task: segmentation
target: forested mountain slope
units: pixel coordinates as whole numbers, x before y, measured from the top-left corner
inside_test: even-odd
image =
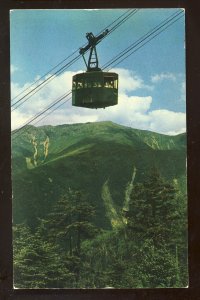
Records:
[[[110,229],[113,216],[108,210],[122,211],[124,205],[128,186],[132,182],[143,182],[153,168],[159,170],[160,174],[169,182],[174,182],[180,189],[182,193],[186,193],[186,135],[169,136],[156,133],[129,128],[109,122],[37,127],[28,126],[24,131],[14,134],[12,145],[12,170],[13,192],[13,209],[14,223],[21,223],[26,220],[30,227],[35,227],[38,218],[42,218],[46,216],[58,199],[70,189],[83,192],[87,197],[87,202],[95,206],[96,212],[95,224],[103,228]],[[106,202],[105,189],[112,199],[112,205]]]

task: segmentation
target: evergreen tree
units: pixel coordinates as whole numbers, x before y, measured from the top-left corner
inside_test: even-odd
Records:
[[[60,198],[53,208],[52,212],[48,216],[45,222],[49,232],[49,237],[59,243],[62,249],[68,250],[70,255],[76,253],[79,257],[81,253],[81,243],[83,239],[93,237],[96,232],[96,229],[92,222],[95,212],[94,208],[90,205],[83,198],[80,192],[72,192],[70,189],[64,196]]]
[[[144,183],[135,184],[131,195],[129,211],[126,212],[127,225],[124,236],[124,228],[107,232],[103,232],[91,241],[87,241],[83,243],[83,255],[84,260],[82,273],[83,283],[86,287],[103,287],[110,286],[116,288],[134,288],[175,287],[186,285],[187,281],[186,271],[187,267],[186,260],[186,240],[185,236],[186,228],[185,203],[181,194],[174,185],[167,182],[155,171]]]
[[[181,272],[179,259],[181,250],[179,246],[183,241],[183,226],[185,231],[187,230],[183,225],[183,217],[177,197],[178,193],[175,187],[163,180],[157,172],[153,172],[149,178],[142,184],[136,184],[132,192],[130,204],[130,209],[127,213],[127,231],[128,237],[132,239],[138,248],[137,254],[135,258],[137,262],[136,267],[140,269],[138,271],[141,275],[144,287],[167,286],[179,286],[181,283]],[[150,276],[152,270],[154,270],[152,276]],[[175,273],[175,277],[171,275]],[[164,266],[163,270],[161,266]]]
[[[15,286],[19,288],[68,288],[79,287],[80,283],[81,253],[81,242],[87,238],[92,238],[97,231],[95,227],[91,222],[94,215],[94,208],[89,205],[86,201],[82,199],[81,193],[70,191],[58,201],[45,221],[40,218],[38,228],[33,233],[27,225],[23,224],[15,226],[13,230],[14,234],[14,276]]]
[[[14,286],[18,288],[37,288],[60,287],[65,287],[68,278],[71,278],[72,276],[67,266],[66,260],[64,256],[61,257],[57,252],[57,247],[51,243],[43,239],[43,238],[38,232],[32,233],[29,227],[24,224],[14,226],[13,232],[14,232],[13,242],[14,253]]]
[[[62,197],[57,202],[45,220],[39,220],[39,225],[35,232],[31,231],[29,227],[24,224],[14,227],[14,262],[15,286],[26,288],[51,288],[55,287],[62,288],[103,288],[107,287],[120,288],[132,288],[175,287],[187,285],[187,267],[186,260],[187,256],[186,213],[186,200],[176,187],[162,179],[158,173],[154,172],[145,182],[135,184],[130,197],[129,209],[126,213],[127,223],[124,228],[116,228],[111,231],[97,230],[92,222],[95,214],[94,208],[85,201],[83,194],[70,190]]]
[[[70,189],[64,196],[60,198],[54,207],[52,211],[48,216],[47,220],[43,220],[45,234],[48,239],[49,240],[57,245],[62,256],[63,252],[67,257],[68,261],[68,267],[73,276],[74,280],[71,284],[71,287],[78,287],[80,277],[81,259],[81,245],[84,240],[92,238],[97,233],[97,229],[92,223],[95,212],[94,208],[90,205],[83,199],[83,195],[79,192],[74,192]]]

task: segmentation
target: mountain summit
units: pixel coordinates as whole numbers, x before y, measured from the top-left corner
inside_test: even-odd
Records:
[[[13,211],[14,223],[20,223],[26,220],[30,226],[35,227],[38,218],[42,218],[49,213],[56,201],[70,189],[83,191],[87,196],[89,203],[95,206],[97,213],[95,224],[103,228],[110,228],[117,221],[117,212],[123,209],[128,191],[134,183],[144,181],[151,169],[156,168],[165,179],[176,184],[184,194],[186,187],[186,135],[169,136],[147,131],[129,128],[110,122],[97,122],[93,123],[37,127],[28,126],[16,136],[12,143],[12,169],[13,191]]]

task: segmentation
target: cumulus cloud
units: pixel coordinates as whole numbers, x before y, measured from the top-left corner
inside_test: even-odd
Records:
[[[164,80],[169,80],[176,81],[176,77],[175,74],[171,73],[159,73],[161,74],[156,74],[151,77],[151,79],[152,83],[156,83]]]
[[[124,94],[119,94],[119,103],[117,106],[111,107],[107,109],[99,115],[97,120],[111,120],[122,125],[128,126],[130,127],[153,131],[169,135],[175,135],[186,131],[186,117],[185,113],[171,111],[162,109],[156,110],[151,110],[152,98],[151,96],[143,97],[138,97],[134,96],[130,97]]]
[[[71,91],[72,77],[75,73],[69,71],[64,73],[58,77],[56,77],[52,80],[50,79],[49,83],[45,85],[40,86],[37,93],[35,93],[36,90],[30,93],[36,86],[29,82],[23,86],[19,86],[19,84],[11,83],[11,97],[14,101],[11,101],[12,109],[17,109],[20,113],[29,115],[30,114],[34,115],[44,110],[56,100],[60,97],[60,98]],[[43,81],[37,81],[37,85],[41,85],[39,84]],[[23,97],[27,94],[27,97]],[[21,92],[25,91],[25,93]],[[19,97],[15,96],[19,95]]]
[[[142,128],[146,122],[145,121],[146,115],[147,113],[150,108],[152,101],[152,97],[150,96],[144,97],[132,96],[128,96],[125,94],[119,94],[119,100],[118,105],[111,107],[109,107],[101,112],[98,117],[98,120],[102,121],[111,119],[114,122],[124,125],[137,128]]]
[[[10,69],[11,74],[12,74],[17,71],[18,71],[18,68],[16,66],[12,65],[11,64]]]
[[[22,126],[25,122],[33,116],[30,114],[24,113],[16,110],[12,112],[11,124],[11,128],[14,129],[16,129]]]
[[[120,81],[119,82],[119,92],[121,92],[121,93],[134,91],[138,89],[145,89],[152,90],[153,88],[153,86],[146,85],[141,77],[137,75],[132,71],[125,69],[119,68],[115,68],[117,69],[110,70],[119,74]]]
[[[140,89],[145,89],[147,93],[151,91],[151,87],[145,84],[141,78],[129,70],[121,69],[112,70],[118,73],[120,78],[119,83],[119,96],[118,105],[106,108],[107,109],[91,109],[75,107],[71,106],[71,99],[65,103],[64,100],[62,106],[47,117],[42,120],[36,125],[53,124],[51,125],[63,124],[92,122],[109,120],[119,124],[135,128],[150,130],[166,134],[177,134],[185,131],[185,114],[166,110],[152,110],[151,107],[153,100],[151,95],[145,96],[146,97],[137,96],[137,91]],[[18,128],[28,121],[32,117],[42,111],[57,99],[59,95],[63,95],[71,90],[72,76],[76,73],[83,72],[81,71],[75,72],[67,71],[52,81],[17,109],[12,112],[12,129]],[[27,85],[21,86],[14,84],[11,85],[12,93],[12,97],[14,97],[30,85],[30,83],[25,84]],[[40,118],[36,120],[37,122]]]
[[[159,132],[171,135],[182,133],[186,131],[186,117],[185,113],[169,111],[170,110],[166,110],[162,109],[164,110],[154,110],[150,112],[149,113],[149,129],[153,131],[158,131],[159,129]]]

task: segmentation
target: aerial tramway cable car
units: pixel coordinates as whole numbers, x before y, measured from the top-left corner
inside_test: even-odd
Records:
[[[87,33],[86,36],[88,43],[85,47],[80,49],[79,53],[82,55],[87,68],[87,72],[77,74],[73,76],[72,87],[72,105],[74,106],[90,108],[104,108],[110,106],[116,105],[118,102],[118,74],[113,72],[103,72],[99,67],[97,54],[96,47],[97,43],[108,33],[108,29],[99,35],[95,37],[92,33]],[[84,56],[85,52],[89,50],[90,48],[90,53],[87,63]]]

